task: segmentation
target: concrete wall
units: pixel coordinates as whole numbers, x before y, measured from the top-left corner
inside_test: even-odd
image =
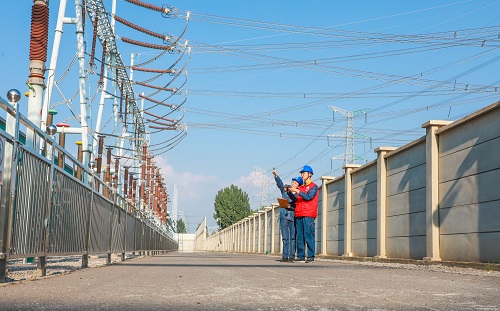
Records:
[[[179,252],[194,252],[195,249],[195,245],[194,241],[195,241],[196,234],[174,234],[174,239],[178,241],[179,248],[178,249]]]
[[[207,237],[206,224],[206,218],[204,218],[200,225],[198,227],[195,233],[195,236],[193,245],[194,251],[203,251],[207,250],[206,235]]]
[[[330,187],[326,187],[328,196],[327,200],[326,227],[327,228],[326,235],[326,254],[336,255],[338,256],[344,254],[344,191],[345,182],[343,177],[333,181],[330,185]]]
[[[354,256],[360,256],[364,257],[376,255],[377,247],[377,169],[376,162],[372,162],[364,166],[364,169],[353,172],[352,177],[352,251]]]
[[[265,240],[264,236],[265,234],[264,230],[265,222],[265,218],[264,213],[259,213],[258,221],[259,225],[258,232],[259,230],[258,241],[258,253],[265,253]]]
[[[401,147],[380,147],[375,150],[378,159],[363,166],[349,164],[344,167],[345,175],[338,177],[323,176],[316,222],[316,253],[321,256],[350,256],[407,259],[495,262],[500,259],[500,155],[500,103],[495,103],[475,113],[455,122],[430,120],[422,125],[425,130],[423,137]],[[258,216],[253,215],[225,230],[235,230],[240,237],[246,229],[247,244],[253,243],[250,237],[255,235],[262,237],[261,243],[265,248],[240,248],[236,251],[281,253],[281,239],[279,229],[279,208],[272,206]],[[230,239],[224,232],[219,232],[207,240]],[[252,226],[256,217],[263,217],[262,226]],[[232,250],[211,247],[206,249],[224,251]]]
[[[452,259],[468,261],[491,261],[500,259],[500,137],[500,109],[495,109],[485,114],[473,115],[458,124],[444,128],[439,133],[440,142],[439,157],[439,164],[441,168],[439,175],[439,194],[440,206],[439,211],[441,256],[443,260]],[[458,249],[455,245],[461,245],[463,249]]]
[[[415,142],[392,152],[386,159],[387,163],[387,173],[386,177],[387,183],[387,201],[386,206],[387,210],[386,227],[387,232],[386,236],[387,256],[397,258],[422,259],[426,254],[426,146],[424,140],[419,140]]]
[[[273,253],[281,253],[282,244],[281,239],[281,234],[280,230],[279,223],[280,208],[275,206],[274,206],[272,210],[273,216],[273,223],[274,231],[273,242],[274,240],[273,249]]]
[[[272,213],[269,211],[274,207],[271,207],[267,208],[264,215],[265,215],[265,225],[263,231],[264,229],[265,239],[264,243],[265,245],[265,251],[266,253],[270,253],[272,248],[273,224]]]

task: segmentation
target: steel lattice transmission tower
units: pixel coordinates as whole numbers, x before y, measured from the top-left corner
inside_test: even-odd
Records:
[[[367,112],[371,109],[363,109],[355,111],[350,111],[334,106],[329,106],[328,108],[332,109],[334,114],[336,112],[343,114],[342,115],[346,116],[346,127],[345,132],[328,135],[330,137],[339,137],[345,139],[345,153],[341,155],[330,158],[333,160],[343,160],[344,165],[348,163],[354,163],[356,159],[354,151],[354,137],[355,135],[353,121],[354,117],[362,115],[365,115],[365,124],[366,120]],[[366,136],[362,138],[367,138]]]
[[[264,207],[268,206],[268,199],[269,195],[268,190],[268,186],[270,183],[267,179],[267,171],[263,169],[256,167],[255,168],[256,174],[258,173],[262,174],[261,185],[261,192],[257,195],[261,197],[260,203],[260,207]]]
[[[255,170],[260,173],[262,174],[262,187],[261,192],[259,195],[261,196],[261,200],[260,204],[262,208],[262,206],[267,206],[267,199],[268,195],[267,190],[267,179],[266,170],[262,169],[256,167]]]

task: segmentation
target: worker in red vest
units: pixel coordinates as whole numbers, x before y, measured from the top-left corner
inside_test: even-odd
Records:
[[[309,166],[305,165],[300,172],[301,176],[303,180],[303,184],[297,188],[290,188],[290,190],[297,198],[295,213],[296,234],[297,252],[297,261],[305,261],[307,263],[314,262],[315,254],[315,220],[317,216],[318,202],[318,187],[311,179],[314,170]],[[307,260],[305,257],[305,244],[307,244]]]

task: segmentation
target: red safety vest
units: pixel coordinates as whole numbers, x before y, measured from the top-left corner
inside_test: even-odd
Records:
[[[316,218],[317,216],[318,205],[319,189],[318,190],[313,198],[313,199],[308,201],[304,199],[299,195],[297,195],[297,199],[295,211],[295,217],[309,217]],[[315,183],[311,182],[311,183],[307,185],[303,185],[298,188],[301,192],[307,193],[312,187],[317,186]]]

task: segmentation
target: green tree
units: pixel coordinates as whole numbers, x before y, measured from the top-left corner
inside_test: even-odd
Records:
[[[177,224],[177,233],[187,233],[187,230],[185,222],[184,223],[183,219],[178,219]]]
[[[218,191],[214,203],[215,213],[213,216],[221,230],[252,214],[254,211],[250,207],[248,194],[235,185],[230,186]]]

